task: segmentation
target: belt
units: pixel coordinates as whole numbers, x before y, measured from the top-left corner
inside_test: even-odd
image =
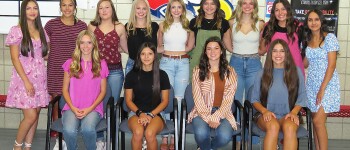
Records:
[[[189,58],[191,57],[187,54],[181,55],[168,55],[164,54],[161,56],[175,59]]]
[[[232,55],[243,58],[248,57],[258,57],[259,58],[260,57],[258,53],[250,54],[242,54],[232,53]]]

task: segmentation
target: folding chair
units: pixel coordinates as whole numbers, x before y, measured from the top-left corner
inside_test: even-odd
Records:
[[[252,136],[258,136],[262,142],[263,144],[263,140],[265,136],[265,132],[260,129],[254,121],[252,121],[253,117],[253,112],[257,112],[256,111],[253,107],[251,101],[250,103],[252,91],[253,88],[251,86],[248,91],[248,101],[247,99],[244,103],[244,115],[246,119],[246,126],[248,129],[248,150],[252,150]],[[306,118],[307,128],[304,128],[300,123],[299,127],[297,131],[298,143],[298,147],[299,145],[299,139],[302,138],[308,138],[308,149],[311,150],[312,150],[312,130],[311,121],[312,123],[311,116],[311,111],[306,107],[301,108],[306,112]],[[279,134],[279,139],[283,139],[283,134],[281,131]]]
[[[181,142],[181,149],[183,150],[185,149],[186,133],[190,134],[194,134],[193,127],[192,123],[188,123],[186,122],[188,113],[191,111],[194,106],[194,101],[192,91],[192,84],[189,84],[186,88],[185,94],[185,98],[182,102],[181,123],[181,138],[180,136]],[[232,150],[236,150],[236,136],[239,135],[242,137],[241,140],[241,144],[240,149],[243,150],[245,149],[245,143],[244,139],[245,135],[244,130],[244,124],[240,125],[237,125],[238,129],[233,132],[232,135]],[[232,105],[232,111],[236,119],[240,114],[240,121],[244,123],[243,111],[243,107],[241,103],[237,100],[234,100],[234,102]],[[211,131],[211,136],[213,137],[215,133]],[[237,114],[237,110],[241,112]]]
[[[121,119],[116,119],[116,134],[114,134],[112,139],[115,140],[115,148],[118,150],[119,148],[119,138],[118,134],[120,130],[121,133],[121,150],[125,150],[125,133],[132,133],[128,127],[128,112],[130,112],[130,110],[126,105],[124,98],[125,97],[121,97],[117,104],[116,109],[116,116]],[[169,120],[165,120],[165,124],[166,124],[164,128],[158,135],[165,135],[174,134],[175,136],[175,143],[178,143],[179,139],[178,130],[178,107],[177,100],[178,99],[174,98],[174,92],[172,87],[169,92],[169,101],[168,105],[163,112],[166,114],[169,113],[174,116],[174,117],[173,121]],[[177,144],[175,144],[175,149],[177,150],[179,149]]]
[[[59,118],[56,120],[52,122],[52,111],[55,104],[56,103],[58,104],[61,98],[61,95],[58,95],[50,102],[48,108],[47,123],[46,142],[46,150],[50,150],[50,138],[51,140],[50,134],[51,130],[59,132],[58,136],[59,140],[59,149],[62,150],[62,137],[63,127],[61,115],[61,109],[59,108],[58,110]],[[114,98],[110,97],[107,104],[106,114],[105,118],[101,119],[101,121],[97,124],[96,129],[97,132],[104,131],[106,131],[107,136],[106,141],[107,139],[107,144],[106,149],[109,150],[111,149],[111,134],[110,136],[111,130],[111,122],[115,122],[114,111]]]

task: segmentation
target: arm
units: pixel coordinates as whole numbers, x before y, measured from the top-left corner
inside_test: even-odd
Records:
[[[328,64],[326,72],[322,83],[321,84],[320,88],[317,94],[317,100],[316,105],[320,104],[324,95],[325,90],[328,84],[332,77],[336,67],[336,61],[337,55],[336,51],[330,51],[332,52],[328,52]]]
[[[195,40],[194,33],[193,31],[189,31],[188,34],[188,35],[185,51],[187,52],[191,51],[194,47]]]
[[[224,33],[223,38],[223,42],[227,50],[232,53],[233,51],[233,49],[231,37],[231,30],[230,28]]]
[[[303,60],[304,68],[308,68],[309,64],[308,60],[305,56]]]
[[[68,72],[64,72],[64,77],[63,81],[62,94],[65,100],[67,105],[69,106],[71,110],[75,115],[76,117],[80,119],[83,118],[82,112],[77,108],[73,105],[69,94],[69,89],[70,79],[69,74]]]
[[[124,51],[122,52],[128,53],[128,49],[127,42],[126,32],[124,26],[120,23],[116,25],[116,31],[118,34],[120,38],[120,42],[119,44],[121,48]]]
[[[261,35],[259,43],[259,47],[258,54],[261,56],[263,56],[266,52],[265,38],[264,40]],[[259,23],[259,30],[262,34],[264,27],[265,23],[264,20],[260,20]]]
[[[199,116],[206,122],[208,123],[209,119],[210,113],[206,107],[206,104],[204,103],[204,99],[202,95],[202,93],[200,87],[199,73],[199,69],[200,68],[196,67],[193,72],[192,86],[193,90],[192,91],[194,102],[194,107],[195,107],[197,111]]]
[[[157,45],[158,43],[157,48],[157,52],[160,53],[164,53],[163,37],[163,23],[160,23],[159,26],[159,28],[157,32]]]
[[[230,19],[229,21],[230,31],[230,36],[232,41],[234,40],[233,37],[232,31],[236,30],[234,28],[233,30],[234,19]],[[233,53],[234,47],[233,42],[232,43],[232,49],[231,53]]]
[[[10,51],[12,63],[13,64],[16,71],[24,83],[26,91],[28,96],[33,97],[35,94],[35,90],[32,83],[31,82],[26,75],[22,65],[19,59],[19,45],[10,45]]]

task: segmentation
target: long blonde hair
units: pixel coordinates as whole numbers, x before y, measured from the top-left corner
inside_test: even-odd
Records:
[[[146,23],[146,36],[152,37],[152,30],[151,23],[152,25],[150,10],[150,6],[147,0],[136,0],[132,2],[132,7],[128,23],[127,24],[127,29],[126,29],[128,34],[130,34],[134,35],[136,32],[136,26],[135,28],[136,20],[136,12],[135,14],[136,9],[136,5],[140,2],[145,2],[147,8]]]
[[[240,30],[242,26],[241,20],[242,18],[243,12],[242,8],[243,2],[245,0],[238,0],[237,5],[235,10],[233,11],[232,16],[230,19],[236,19],[233,21],[237,23],[237,25],[235,29],[236,32]],[[254,9],[251,15],[251,20],[253,21],[251,25],[252,29],[255,31],[257,31],[256,24],[257,23],[259,19],[258,12],[258,4],[257,0],[252,0],[254,7]]]
[[[190,31],[189,26],[189,22],[187,18],[186,17],[186,8],[185,3],[181,0],[170,0],[167,6],[165,16],[165,20],[163,22],[163,32],[165,32],[169,29],[171,25],[174,21],[173,16],[172,18],[171,11],[172,3],[177,2],[179,2],[183,10],[181,15],[180,17],[180,21],[182,25],[183,28],[188,32]]]
[[[100,76],[101,66],[101,62],[99,53],[98,44],[96,40],[96,38],[92,32],[88,30],[82,30],[78,35],[76,42],[76,47],[72,55],[72,62],[70,66],[70,77],[80,78],[81,74],[83,73],[83,69],[81,67],[81,55],[80,43],[82,39],[82,37],[86,35],[90,37],[91,41],[92,41],[93,47],[91,54],[92,60],[92,69],[91,69],[94,78]]]

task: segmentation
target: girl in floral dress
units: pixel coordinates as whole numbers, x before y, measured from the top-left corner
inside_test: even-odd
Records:
[[[23,141],[25,149],[27,150],[31,149],[31,145],[38,122],[40,108],[47,106],[50,98],[47,89],[47,83],[46,78],[47,78],[44,58],[48,53],[48,44],[49,40],[42,26],[40,17],[39,6],[35,0],[24,0],[21,5],[20,18],[19,25],[13,26],[10,30],[5,42],[6,45],[10,47],[11,58],[14,67],[12,74],[7,96],[6,107],[9,107],[21,109],[24,117],[19,126],[14,146],[14,150],[22,149]]]

